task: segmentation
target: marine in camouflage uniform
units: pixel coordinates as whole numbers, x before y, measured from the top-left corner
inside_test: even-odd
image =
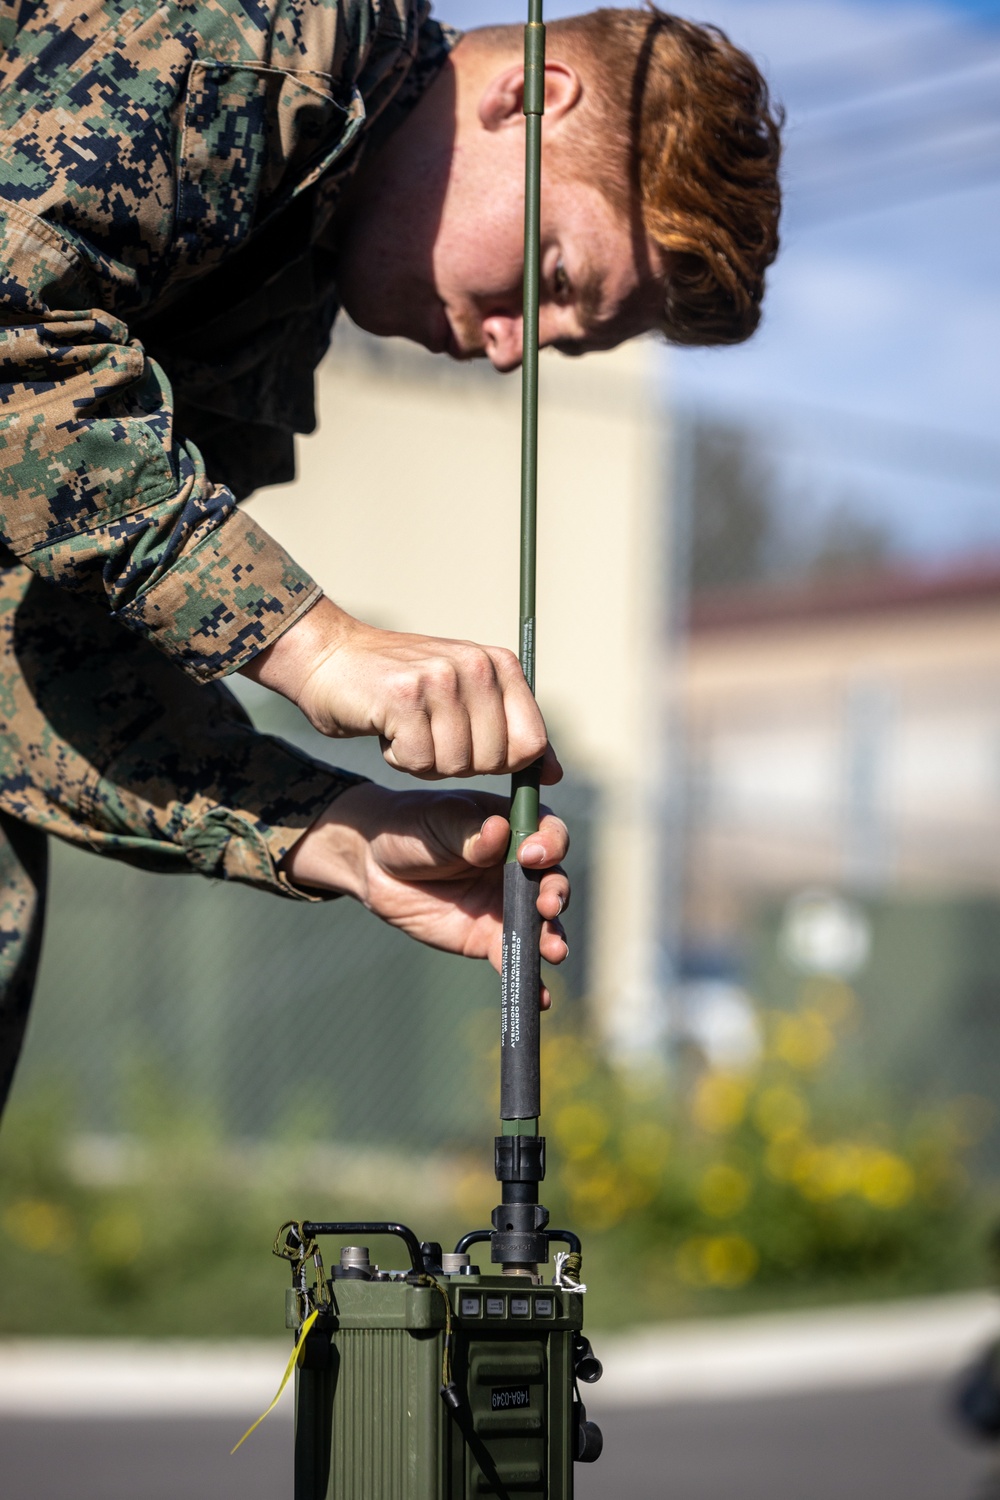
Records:
[[[334,211],[363,151],[398,125],[440,68],[456,37],[432,20],[421,0],[0,0],[0,725],[0,1104],[6,1095],[21,1044],[41,941],[47,833],[156,871],[190,869],[304,900],[277,866],[320,810],[355,780],[254,729],[219,679],[244,665],[311,607],[321,591],[281,547],[237,507],[254,488],[293,477],[293,433],[313,430],[313,369],[325,351],[337,309]]]

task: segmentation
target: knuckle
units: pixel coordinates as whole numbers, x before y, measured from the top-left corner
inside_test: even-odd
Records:
[[[476,760],[478,769],[484,774],[502,774],[507,768],[508,747],[506,734],[502,730],[478,739],[476,745]]]
[[[459,675],[454,663],[446,658],[437,657],[433,659],[424,669],[423,677],[428,688],[437,696],[453,697],[457,695],[459,683]]]
[[[547,744],[547,738],[543,728],[525,730],[519,737],[520,747],[530,760],[538,759],[544,752]]]
[[[410,712],[419,711],[423,707],[425,699],[424,688],[420,676],[411,672],[400,672],[391,679],[390,691],[393,702],[401,709]]]
[[[468,758],[451,758],[440,762],[438,768],[441,775],[447,777],[464,777],[475,774],[481,774],[478,767],[474,766]]]
[[[402,755],[396,754],[393,763],[398,770],[420,777],[431,777],[437,772],[433,755],[414,754],[410,755]]]
[[[445,776],[463,776],[471,774],[479,768],[475,764],[472,745],[467,741],[450,744],[446,749],[438,748],[436,756],[436,762],[439,772]]]
[[[484,649],[473,646],[465,649],[462,659],[463,675],[474,687],[492,689],[496,686],[497,678],[495,665],[489,654]]]
[[[521,675],[521,670],[519,658],[513,651],[507,648],[500,647],[495,650],[494,659],[497,666],[506,672]]]
[[[398,769],[418,776],[431,774],[436,768],[433,746],[422,736],[409,737],[397,735],[383,749],[383,758],[391,765]]]

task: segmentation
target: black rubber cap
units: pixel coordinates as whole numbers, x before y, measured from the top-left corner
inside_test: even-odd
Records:
[[[966,1428],[981,1438],[995,1440],[1000,1437],[1000,1370],[997,1365],[1000,1360],[1000,1349],[991,1348],[960,1378],[955,1403],[958,1415]]]
[[[603,1450],[603,1435],[598,1425],[591,1420],[585,1420],[580,1423],[578,1431],[578,1443],[576,1460],[585,1463],[592,1463],[599,1459]]]
[[[574,1341],[574,1368],[577,1378],[589,1384],[599,1381],[603,1373],[603,1367],[601,1362],[594,1354],[588,1338],[579,1334]]]

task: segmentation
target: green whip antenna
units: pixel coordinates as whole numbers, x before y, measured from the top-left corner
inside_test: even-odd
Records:
[[[526,119],[522,389],[521,511],[520,518],[520,612],[519,651],[522,670],[533,692],[535,685],[535,647],[540,255],[541,126],[544,103],[545,29],[542,23],[542,0],[530,0],[529,21],[525,31],[524,112]],[[537,879],[515,862],[518,848],[539,826],[540,767],[537,762],[512,778],[511,835],[506,870],[501,1079],[501,1117],[506,1121],[536,1121],[540,1112],[538,1071],[539,1007]]]
[[[504,923],[501,983],[501,1113],[503,1135],[496,1140],[496,1175],[503,1184],[503,1203],[494,1213],[492,1260],[508,1267],[532,1266],[549,1258],[544,1228],[549,1215],[538,1205],[538,1184],[544,1176],[544,1141],[537,1136],[540,1111],[540,989],[539,946],[541,918],[537,910],[538,878],[516,862],[518,848],[539,825],[540,762],[512,776],[511,836],[504,876]],[[535,682],[536,521],[537,511],[541,140],[545,93],[545,30],[542,20],[542,0],[529,0],[529,15],[525,33],[524,111],[526,143],[522,365],[522,440],[520,546],[520,663],[532,692]]]

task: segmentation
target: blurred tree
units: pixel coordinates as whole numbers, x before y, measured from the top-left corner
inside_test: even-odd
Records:
[[[863,502],[846,498],[821,510],[808,495],[790,492],[757,434],[738,423],[698,419],[693,432],[693,513],[691,529],[691,586],[694,593],[778,580],[798,581],[815,576],[827,578],[870,569],[887,560],[892,551],[892,539],[884,524],[865,513]]]
[[[842,501],[827,516],[817,535],[815,547],[808,561],[808,571],[815,575],[829,577],[873,569],[886,561],[891,552],[891,538],[884,524],[862,514],[858,508],[847,501]]]
[[[772,466],[744,428],[730,423],[700,420],[694,425],[693,444],[694,473],[691,542],[691,588],[697,592],[761,580],[773,571],[775,545],[779,529],[776,479]]]

